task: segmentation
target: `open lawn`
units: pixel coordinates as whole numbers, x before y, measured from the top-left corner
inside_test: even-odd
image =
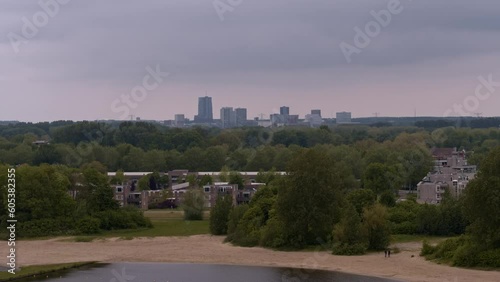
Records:
[[[188,236],[205,234],[209,234],[209,212],[205,212],[203,221],[184,221],[183,216],[183,211],[175,210],[151,210],[144,213],[146,217],[150,218],[154,226],[153,228],[145,229],[138,229],[116,230],[108,231],[92,236],[79,236],[74,238],[74,241],[83,242],[88,242],[105,237],[119,237],[123,239],[131,239],[137,237],[150,237],[173,236]]]

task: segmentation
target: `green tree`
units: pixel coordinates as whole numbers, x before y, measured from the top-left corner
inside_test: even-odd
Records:
[[[229,168],[226,166],[224,166],[221,170],[219,174],[219,181],[224,182],[228,182],[229,180]]]
[[[318,149],[309,149],[301,153],[289,163],[288,174],[285,179],[279,190],[277,205],[277,214],[287,227],[286,234],[287,245],[295,247],[302,247],[309,244],[318,244],[318,238],[325,240],[329,237],[333,225],[339,221],[340,217],[340,205],[342,192],[346,189],[344,181],[350,174],[338,166],[334,159],[324,154],[322,150]]]
[[[138,182],[138,187],[139,191],[151,190],[150,183],[150,181],[151,175],[145,175],[141,177]]]
[[[231,242],[231,235],[234,234],[241,219],[250,206],[246,204],[245,204],[243,205],[234,206],[231,210],[229,216],[228,224],[228,228],[227,232],[228,236],[227,240]]]
[[[244,180],[242,176],[239,172],[232,171],[229,175],[229,184],[236,184],[238,185],[238,189],[243,189],[244,187]]]
[[[393,207],[396,205],[396,201],[395,197],[394,192],[387,190],[389,191],[384,191],[381,195],[379,201],[382,204],[387,207]]]
[[[480,170],[476,178],[469,183],[465,192],[464,205],[464,212],[471,224],[468,230],[474,239],[476,243],[481,245],[485,248],[491,247],[496,248],[500,248],[500,213],[497,211],[500,206],[500,147],[496,147],[482,163]]]
[[[207,185],[211,185],[213,184],[213,180],[212,176],[208,175],[203,175],[200,180],[199,182],[199,186],[201,187]]]
[[[94,168],[90,167],[83,171],[84,181],[84,185],[87,191],[86,200],[88,211],[92,214],[100,211],[113,210],[117,210],[119,207],[118,201],[114,200],[114,195],[113,191],[108,182],[107,176],[101,173]]]
[[[371,190],[378,195],[382,194],[386,190],[390,189],[390,182],[387,176],[388,171],[389,171],[388,167],[384,164],[380,163],[373,163],[367,166],[365,173],[363,181],[364,187]]]
[[[123,184],[125,181],[124,171],[122,170],[118,170],[115,175],[111,180],[111,184],[118,185]]]
[[[192,189],[185,193],[182,205],[184,212],[184,220],[203,220],[203,213],[205,202],[204,193],[199,189]]]
[[[224,195],[217,198],[215,206],[211,209],[209,227],[211,234],[216,235],[223,235],[227,234],[229,217],[232,208],[233,200],[231,195]]]
[[[368,189],[356,189],[354,190],[353,190],[348,193],[346,198],[349,203],[353,205],[360,216],[363,214],[363,209],[367,208],[371,206],[375,203],[376,199],[376,195],[375,194],[372,190]]]
[[[343,211],[342,220],[337,224],[335,226],[333,230],[333,254],[340,255],[357,255],[364,254],[366,251],[368,243],[364,232],[360,216],[356,211],[353,205],[349,204]]]
[[[376,204],[372,206],[367,208],[366,207],[363,213],[363,227],[364,231],[367,236],[368,240],[368,249],[373,250],[382,250],[388,247],[390,242],[390,229],[389,224],[387,218],[388,217],[387,210],[385,207],[379,204]]]

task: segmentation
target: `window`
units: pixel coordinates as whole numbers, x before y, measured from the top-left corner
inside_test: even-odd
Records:
[[[208,186],[206,187],[204,187],[204,191],[207,193],[210,192],[210,187]]]
[[[123,187],[119,186],[117,187],[116,188],[116,192],[119,193],[123,193]]]

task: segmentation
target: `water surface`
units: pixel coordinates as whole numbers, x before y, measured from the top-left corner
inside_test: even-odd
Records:
[[[24,281],[67,282],[95,282],[99,281],[112,282],[126,282],[130,281],[139,282],[146,282],[151,281],[160,282],[198,282],[202,281],[227,282],[279,282],[318,281],[376,282],[396,281],[393,280],[335,272],[319,270],[267,267],[240,266],[228,265],[200,264],[173,264],[151,263],[113,263],[90,268],[86,267],[68,272],[56,274],[46,279],[26,280]]]

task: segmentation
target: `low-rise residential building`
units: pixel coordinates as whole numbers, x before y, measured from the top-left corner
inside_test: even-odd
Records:
[[[466,152],[450,148],[437,148],[432,151],[434,159],[434,168],[417,186],[417,201],[421,203],[439,204],[442,200],[445,192],[449,192],[453,197],[459,197],[465,190],[469,182],[475,178],[477,170],[476,165],[468,165],[466,157]]]
[[[255,180],[260,172],[240,172],[245,184],[243,188],[235,184],[229,184],[226,182],[217,182],[199,188],[197,183],[191,185],[187,180],[188,176],[192,176],[199,181],[204,176],[211,176],[214,181],[220,181],[221,176],[221,172],[191,172],[188,170],[174,170],[165,174],[169,176],[169,186],[156,190],[151,190],[139,191],[137,182],[143,176],[151,174],[151,172],[124,172],[125,181],[117,185],[112,185],[115,200],[119,203],[121,207],[128,206],[135,206],[146,211],[150,205],[157,206],[162,206],[166,205],[170,207],[180,206],[183,201],[185,193],[193,189],[202,189],[205,194],[205,205],[208,209],[214,206],[218,196],[224,194],[230,194],[233,199],[233,205],[248,204],[257,190],[266,185]],[[116,173],[107,173],[110,178],[116,177]],[[284,175],[286,172],[275,172],[278,174]],[[165,193],[170,193],[167,197]],[[159,175],[165,175],[163,172]]]

